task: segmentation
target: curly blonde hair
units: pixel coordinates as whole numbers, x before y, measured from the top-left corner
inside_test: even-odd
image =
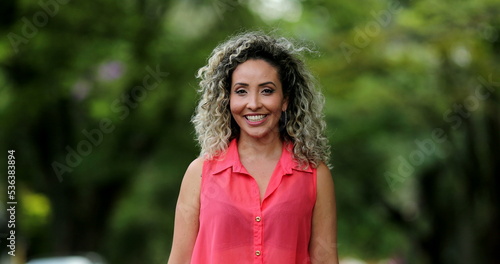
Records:
[[[326,126],[323,113],[324,97],[316,87],[313,76],[307,69],[304,63],[299,57],[302,52],[309,49],[304,47],[300,47],[283,37],[273,37],[260,32],[251,32],[237,35],[217,46],[212,53],[206,66],[199,69],[197,77],[201,79],[199,83],[201,97],[192,120],[201,150],[200,155],[208,159],[212,159],[226,150],[230,141],[239,136],[239,128],[232,116],[229,107],[230,88],[232,73],[238,65],[250,59],[262,59],[269,63],[277,69],[283,89],[284,96],[288,101],[288,107],[284,116],[280,121],[280,135],[282,140],[292,142],[294,157],[302,166],[306,167],[311,163],[315,168],[322,162],[329,164],[330,149],[327,138],[324,133]]]

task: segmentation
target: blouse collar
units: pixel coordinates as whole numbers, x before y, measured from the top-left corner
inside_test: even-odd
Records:
[[[242,164],[239,155],[237,145],[237,139],[233,139],[230,143],[226,152],[214,158],[217,161],[214,168],[213,173],[214,175],[219,173],[231,167],[233,172],[240,173],[249,174],[248,172]],[[282,154],[279,161],[277,166],[281,168],[283,175],[292,174],[292,170],[294,170],[312,173],[313,171],[310,164],[307,168],[301,168],[296,159],[293,158],[293,154],[291,151],[293,148],[293,143],[287,142],[283,144]]]

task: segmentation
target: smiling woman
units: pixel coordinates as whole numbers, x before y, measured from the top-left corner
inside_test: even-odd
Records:
[[[292,42],[284,38],[274,38],[261,33],[247,33],[233,38],[217,47],[212,54],[207,65],[199,70],[201,99],[196,110],[193,120],[201,149],[200,157],[193,161],[185,173],[177,204],[173,243],[169,263],[194,263],[199,264],[244,263],[338,263],[336,245],[336,214],[333,181],[327,165],[329,160],[329,147],[324,133],[325,123],[322,118],[323,97],[314,87],[311,75],[297,55],[304,48],[296,48]]]

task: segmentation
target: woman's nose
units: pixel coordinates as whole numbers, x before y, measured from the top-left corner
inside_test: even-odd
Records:
[[[247,108],[253,111],[258,110],[262,105],[260,98],[258,93],[251,93],[250,96],[248,96]]]

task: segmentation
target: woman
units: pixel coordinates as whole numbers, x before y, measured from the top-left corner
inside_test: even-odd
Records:
[[[199,70],[201,100],[192,121],[195,127],[202,154],[189,165],[182,182],[177,205],[172,249],[168,264],[194,263],[199,264],[266,263],[272,264],[313,263],[337,263],[335,203],[333,181],[327,165],[329,157],[329,148],[324,132],[325,124],[322,113],[323,97],[314,87],[313,78],[297,55],[305,48],[296,48],[291,42],[283,38],[275,38],[259,33],[247,33],[232,38],[217,47],[213,52],[207,64]]]

